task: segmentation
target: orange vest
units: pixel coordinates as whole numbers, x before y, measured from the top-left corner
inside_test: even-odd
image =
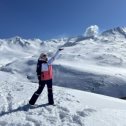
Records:
[[[48,80],[52,79],[53,75],[52,70],[52,65],[49,65],[48,67],[48,71],[45,71],[41,72],[41,80]]]

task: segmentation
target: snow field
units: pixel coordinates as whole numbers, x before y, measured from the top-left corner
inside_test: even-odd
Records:
[[[2,104],[0,104],[0,125],[4,126],[50,126],[48,125],[55,126],[101,126],[99,125],[108,126],[114,125],[117,126],[125,126],[126,122],[125,120],[126,116],[126,102],[122,100],[115,98],[110,97],[91,93],[77,90],[69,89],[61,87],[54,86],[53,89],[55,102],[55,106],[48,106],[47,103],[48,103],[47,98],[47,92],[46,87],[45,87],[36,104],[38,104],[37,107],[29,109],[29,106],[27,105],[28,101],[34,92],[37,88],[38,84],[36,83],[24,82],[20,82],[12,75],[8,75],[8,81],[1,81],[0,84],[1,89],[0,92],[0,99]],[[4,77],[7,73],[2,73],[2,75],[5,74]]]

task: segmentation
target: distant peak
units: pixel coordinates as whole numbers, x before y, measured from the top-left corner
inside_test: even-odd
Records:
[[[11,38],[8,39],[18,40],[20,40],[23,39],[19,36],[15,36]]]
[[[126,38],[126,27],[115,27],[117,28],[110,29],[103,32],[102,35],[108,36],[106,35],[112,35],[113,33],[113,35],[117,34],[117,33],[125,36]]]

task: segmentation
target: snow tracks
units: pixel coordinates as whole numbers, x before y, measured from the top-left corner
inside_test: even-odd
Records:
[[[80,101],[78,101],[76,97],[65,91],[68,91],[64,88],[62,88],[54,87],[54,93],[55,105],[48,105],[47,102],[47,96],[46,87],[44,90],[42,94],[39,98],[37,102],[38,106],[34,108],[32,108],[27,104],[29,99],[34,91],[35,91],[37,87],[35,84],[29,83],[11,82],[7,82],[5,81],[0,83],[1,88],[0,93],[0,125],[5,126],[84,126],[84,118],[89,115],[91,114],[89,113],[95,112],[95,110],[88,108],[82,107],[84,108],[79,109],[80,107]],[[32,89],[31,87],[32,84]]]
[[[37,88],[38,85],[35,83],[23,82],[19,82],[12,79],[11,81],[1,81],[0,84],[1,89],[0,90],[0,126],[93,126],[113,126],[111,125],[118,126],[122,126],[126,124],[125,120],[126,116],[126,111],[114,108],[112,109],[107,108],[103,108],[103,106],[109,106],[110,100],[108,100],[109,102],[105,101],[106,97],[105,98],[103,97],[104,100],[99,102],[99,99],[101,96],[88,93],[81,91],[74,90],[65,88],[59,87],[54,86],[53,93],[54,91],[54,97],[55,105],[48,105],[47,96],[47,91],[46,86],[39,98],[37,102],[38,105],[35,107],[31,107],[27,104],[29,99]],[[123,108],[125,104],[121,104],[121,102],[117,104],[122,106]]]

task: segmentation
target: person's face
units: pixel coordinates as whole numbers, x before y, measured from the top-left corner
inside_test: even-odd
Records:
[[[41,58],[43,61],[47,61],[47,55],[45,54],[44,55],[43,54]]]

